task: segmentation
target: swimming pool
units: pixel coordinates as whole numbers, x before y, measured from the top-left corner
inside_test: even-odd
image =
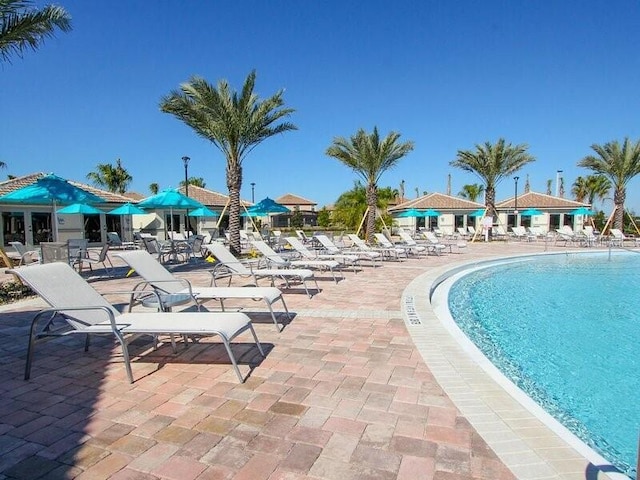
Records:
[[[618,252],[614,254],[569,254],[532,257],[479,269],[459,279],[452,287],[449,294],[449,309],[458,326],[503,373],[557,419],[584,441],[623,471],[632,475],[636,462],[640,408],[637,398],[640,387],[640,362],[638,355],[640,334],[640,254]]]

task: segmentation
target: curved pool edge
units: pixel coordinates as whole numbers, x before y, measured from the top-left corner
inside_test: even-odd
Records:
[[[445,266],[431,269],[417,277],[405,288],[401,301],[403,319],[416,347],[437,381],[463,415],[516,477],[522,479],[594,480],[599,479],[628,480],[627,475],[606,471],[613,468],[605,459],[547,413],[501,373],[460,330],[450,317],[435,309],[432,303],[434,298],[443,294],[435,291],[438,286],[446,287],[447,280],[460,272],[494,262],[543,255],[556,255],[565,253],[522,254],[520,255],[491,255],[478,260],[453,262]]]

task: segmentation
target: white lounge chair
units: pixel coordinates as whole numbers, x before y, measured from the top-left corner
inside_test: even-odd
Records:
[[[177,295],[186,294],[192,297],[195,304],[211,300],[219,301],[224,312],[224,301],[231,299],[246,299],[261,300],[265,302],[276,328],[280,329],[272,306],[276,301],[280,300],[289,319],[291,318],[282,294],[280,290],[274,287],[203,287],[192,286],[186,279],[178,279],[146,251],[139,250],[119,253],[115,254],[139,274],[146,281],[138,284],[131,295],[130,308],[136,303],[141,303],[145,302],[145,297],[139,298],[139,294],[146,295],[143,288],[150,286],[159,294]]]
[[[32,265],[36,263],[40,262],[40,254],[37,250],[28,248],[20,242],[8,242],[15,250],[16,256],[12,258],[18,261],[18,266],[27,265]],[[10,254],[10,258],[12,257]]]
[[[434,248],[436,254],[439,255],[447,248],[449,248],[449,253],[452,253],[452,248],[454,244],[450,242],[443,242],[432,232],[427,231],[422,234],[428,243],[429,242]],[[465,241],[459,241],[455,244],[458,246],[458,249],[463,248],[467,245]]]
[[[298,268],[306,267],[316,270],[330,272],[335,282],[338,283],[338,279],[336,276],[336,270],[340,265],[340,263],[334,260],[314,260],[300,259],[300,256],[289,258],[291,257],[283,257],[264,242],[260,243],[254,241],[254,245],[263,256],[267,259],[267,263],[271,268],[275,267],[281,269],[287,269],[291,267]]]
[[[329,239],[329,237],[323,234],[317,234],[313,236],[322,246],[329,255],[343,255],[356,256],[358,260],[366,260],[371,262],[371,266],[376,267],[379,262],[381,264],[382,256],[381,252],[348,249],[341,249]]]
[[[409,248],[409,252],[417,255],[424,254],[428,254],[429,250],[436,254],[439,254],[439,252],[434,246],[430,245],[420,245],[412,238],[408,232],[399,229],[398,234],[402,241],[401,246],[405,246]]]
[[[400,246],[391,242],[383,233],[374,233],[374,236],[378,244],[385,248],[390,249],[394,249],[398,257],[403,257],[408,259],[410,251],[410,248],[405,246]]]
[[[356,255],[320,253],[316,251],[313,252],[306,247],[297,237],[286,237],[286,241],[290,244],[302,259],[312,261],[334,261],[338,262],[338,266],[344,267],[348,266],[353,268],[354,272],[357,272],[358,257]]]
[[[404,255],[404,250],[400,249],[396,249],[395,247],[387,248],[380,246],[373,247],[367,244],[364,240],[360,238],[355,234],[347,234],[352,243],[352,247],[362,251],[368,252],[379,253],[382,255],[383,260],[386,259],[390,260],[392,259],[401,261],[398,251]]]
[[[110,274],[110,270],[107,264],[107,262],[112,269],[113,265],[108,255],[108,253],[110,246],[107,242],[101,249],[99,253],[89,250],[87,250],[86,255],[79,258],[76,262],[79,266],[79,270],[81,271],[86,263],[92,271],[93,269],[93,265],[97,265],[102,264],[104,269],[107,274]]]
[[[88,348],[90,335],[97,334],[114,335],[121,346],[127,375],[130,382],[134,381],[127,344],[126,334],[171,334],[201,336],[217,335],[221,338],[239,381],[244,381],[230,346],[232,340],[246,330],[251,332],[256,345],[262,356],[265,356],[248,316],[242,313],[220,313],[198,312],[168,313],[120,313],[109,303],[66,263],[56,262],[48,264],[43,264],[28,268],[15,269],[10,272],[17,275],[52,307],[38,312],[31,323],[25,371],[25,381],[30,378],[35,344],[38,340],[50,336],[63,336],[77,334],[85,335],[85,352]],[[54,315],[62,317],[66,322],[66,327],[53,328],[51,322]],[[38,329],[39,321],[46,322],[45,328]]]
[[[296,279],[301,282],[309,298],[312,297],[305,280],[313,280],[315,284],[317,293],[319,288],[313,272],[309,269],[297,268],[293,269],[285,268],[254,268],[250,265],[244,264],[239,260],[223,245],[215,243],[213,244],[204,246],[213,256],[219,263],[212,271],[213,282],[222,277],[230,277],[234,275],[253,278],[253,284],[257,286],[259,278],[269,278],[273,287],[275,277],[283,279],[289,288],[289,279]],[[290,266],[299,267],[292,263]]]

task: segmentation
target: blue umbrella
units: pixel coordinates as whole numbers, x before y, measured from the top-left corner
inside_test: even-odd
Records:
[[[290,209],[285,206],[278,203],[268,197],[246,209],[250,212],[255,211],[260,212],[264,212],[265,214],[276,213],[283,213],[290,212]]]
[[[530,208],[525,210],[520,213],[521,216],[534,216],[541,215],[544,213],[543,212],[534,208]]]
[[[424,216],[424,212],[414,208],[410,208],[410,209],[405,210],[395,216],[398,218],[403,218],[416,217],[414,218],[422,217]]]
[[[106,213],[113,215],[133,215],[146,214],[146,212],[137,206],[130,203],[126,203]]]
[[[170,209],[171,226],[171,230],[174,231],[173,218],[173,209],[189,210],[204,207],[201,203],[173,189],[166,189],[153,196],[145,198],[138,203],[139,207],[147,209]]]
[[[245,217],[257,217],[268,216],[270,212],[264,212],[256,209],[256,210],[249,208],[242,212],[241,212],[240,216]]]
[[[595,215],[595,212],[585,207],[581,207],[577,209],[570,212],[573,215],[582,215],[591,216]],[[1,201],[1,196],[0,199]]]
[[[485,212],[485,209],[481,208],[468,214],[469,217],[480,217],[484,216]]]
[[[85,204],[81,203],[76,203],[65,207],[58,210],[57,211],[58,214],[98,214],[102,213],[102,211],[90,205]]]
[[[427,217],[436,217],[441,215],[441,213],[435,210],[431,209],[428,209],[422,212],[422,216]]]
[[[189,212],[188,216],[199,217],[213,217],[218,216],[220,215],[216,212],[211,210],[205,206],[203,206]]]
[[[56,204],[91,203],[101,203],[106,200],[94,194],[73,185],[66,180],[53,174],[49,174],[40,178],[34,183],[8,193],[0,197],[0,202],[15,204],[53,204],[53,213],[54,235],[57,240],[58,234],[58,224],[56,208]]]

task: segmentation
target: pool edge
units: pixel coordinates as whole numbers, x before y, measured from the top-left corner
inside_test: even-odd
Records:
[[[593,480],[605,478],[613,480],[629,480],[625,474],[606,472],[611,466],[605,459],[547,413],[501,373],[455,325],[447,325],[447,320],[438,315],[432,305],[432,297],[436,287],[456,273],[491,262],[544,255],[556,255],[565,253],[530,253],[519,255],[488,255],[480,259],[456,261],[445,266],[433,269],[417,277],[405,288],[401,300],[403,319],[417,349],[440,385],[460,411],[504,463],[520,479],[532,479]]]

